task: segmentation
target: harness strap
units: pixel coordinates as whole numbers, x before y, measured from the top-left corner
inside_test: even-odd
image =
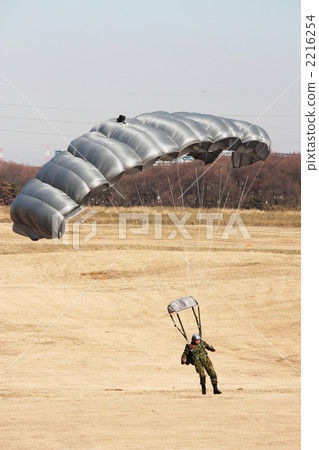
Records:
[[[186,340],[188,343],[188,339],[182,323],[178,314],[177,315],[178,318],[181,326],[181,328],[178,327],[172,315],[170,313],[170,316],[172,320],[174,325],[183,336]]]

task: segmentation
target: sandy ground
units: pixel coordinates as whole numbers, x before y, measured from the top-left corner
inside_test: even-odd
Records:
[[[154,233],[143,235],[128,233],[128,240],[119,240],[117,224],[99,225],[95,231],[88,223],[81,226],[81,234],[72,247],[72,234],[68,245],[51,241],[34,242],[12,233],[10,223],[0,223],[1,261],[1,313],[0,420],[1,448],[8,449],[193,449],[300,449],[300,228],[249,227],[251,238],[246,241],[240,233],[223,242],[220,229],[212,242],[206,239],[204,229],[194,225],[190,231],[193,239],[185,240],[178,233],[175,239],[166,239],[171,230],[163,229],[163,240],[155,239]],[[219,378],[220,396],[213,395],[210,383],[206,397],[201,395],[198,376],[192,367],[179,364],[185,341],[173,324],[166,310],[168,302],[185,295],[194,295],[201,307],[204,339],[216,346],[216,353],[210,354]],[[185,312],[183,316],[189,335],[197,331],[192,316]]]

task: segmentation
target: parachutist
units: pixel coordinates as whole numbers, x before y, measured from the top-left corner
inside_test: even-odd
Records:
[[[218,389],[217,382],[217,376],[212,363],[206,351],[206,349],[214,352],[215,350],[213,346],[209,345],[203,340],[199,334],[195,334],[192,336],[192,340],[190,344],[186,344],[185,349],[182,355],[181,360],[181,364],[191,364],[195,366],[195,371],[199,374],[202,393],[204,396],[206,393],[206,378],[205,369],[211,380],[212,385],[214,394],[221,394],[222,392]]]

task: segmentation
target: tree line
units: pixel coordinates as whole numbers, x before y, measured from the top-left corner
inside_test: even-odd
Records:
[[[142,205],[181,206],[197,208],[201,207],[210,208],[220,207],[254,209],[267,209],[276,208],[299,209],[301,200],[301,161],[300,154],[286,155],[271,154],[266,161],[237,169],[232,168],[230,156],[222,156],[218,161],[211,165],[205,165],[199,161],[155,165],[144,172],[133,175],[124,175],[114,187],[95,195],[91,200],[92,205],[117,206],[135,206]]]
[[[299,209],[301,200],[301,154],[283,155],[273,153],[266,161],[237,169],[232,168],[230,156],[225,155],[218,159],[214,164],[205,166],[201,161],[182,162],[157,164],[143,172],[132,175],[123,175],[119,182],[113,187],[109,187],[91,196],[90,203],[94,205],[109,206],[138,206],[142,205],[155,206],[181,206],[197,208],[201,207],[210,208],[221,207],[251,209],[269,209],[276,208]],[[10,204],[26,182],[34,176],[39,168],[10,162],[3,162],[0,166],[0,204]]]

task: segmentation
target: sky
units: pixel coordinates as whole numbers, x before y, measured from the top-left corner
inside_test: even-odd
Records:
[[[141,113],[159,110],[170,111],[192,111],[254,122],[268,131],[273,143],[273,151],[287,153],[300,151],[300,0],[158,0],[93,0],[89,1],[59,0],[52,2],[45,0],[0,0],[0,146],[3,150],[4,160],[35,165],[45,164],[47,151],[53,157],[55,150],[65,150],[73,139],[87,132],[98,122],[122,115],[133,117]]]

